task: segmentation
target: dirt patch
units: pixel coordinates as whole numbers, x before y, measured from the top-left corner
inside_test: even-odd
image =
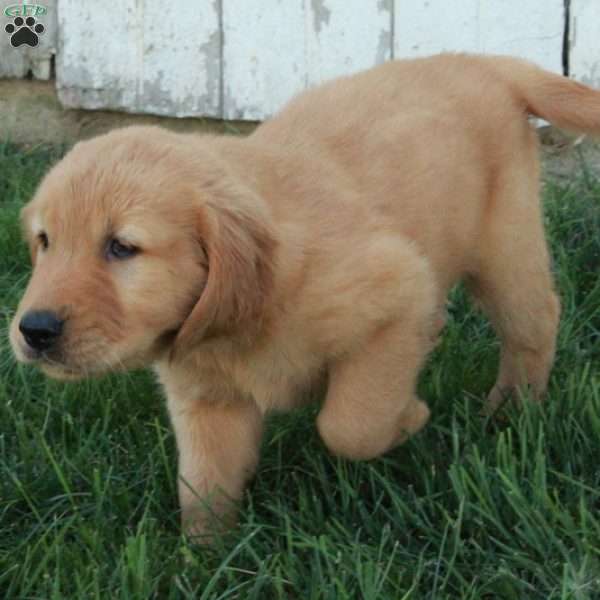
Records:
[[[542,169],[544,178],[550,178],[556,180],[567,180],[585,171],[600,178],[600,142],[589,137],[567,134],[551,126],[539,128],[539,134],[541,142]]]

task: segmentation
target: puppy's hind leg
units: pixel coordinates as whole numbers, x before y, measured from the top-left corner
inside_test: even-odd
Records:
[[[534,399],[541,399],[545,391],[555,352],[555,346],[561,305],[554,290],[550,267],[550,261],[543,230],[538,197],[536,168],[529,169],[525,160],[523,169],[516,169],[508,175],[511,183],[504,186],[495,201],[493,210],[489,216],[487,230],[482,240],[478,269],[469,287],[480,302],[501,339],[501,354],[498,378],[489,396],[484,412],[491,415],[510,396],[530,385]]]
[[[522,265],[510,267],[510,278],[515,284],[508,290],[498,281],[482,279],[472,288],[492,322],[501,339],[501,351],[499,371],[496,383],[490,393],[484,412],[489,415],[496,411],[506,398],[529,386],[534,399],[541,400],[545,391],[555,352],[555,341],[560,311],[559,301],[552,287],[549,273],[543,271],[539,263],[534,270],[530,270]]]

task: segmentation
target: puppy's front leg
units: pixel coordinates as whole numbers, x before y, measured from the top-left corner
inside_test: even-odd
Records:
[[[182,525],[185,532],[197,536],[208,536],[221,526],[234,524],[236,514],[235,502],[242,498],[245,484],[255,470],[258,460],[263,418],[255,403],[242,400],[225,404],[203,400],[193,401],[180,401],[169,397],[169,411],[176,436],[179,453],[179,496],[182,513]]]

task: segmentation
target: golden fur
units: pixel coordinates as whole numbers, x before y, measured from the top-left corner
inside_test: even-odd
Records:
[[[165,389],[180,454],[180,502],[187,531],[205,533],[211,512],[230,517],[229,499],[238,499],[257,464],[263,417],[268,410],[294,408],[321,393],[325,398],[316,424],[331,452],[354,459],[368,459],[384,453],[423,427],[430,411],[415,393],[415,379],[443,323],[445,298],[451,286],[463,278],[492,321],[503,342],[499,375],[487,407],[494,411],[508,391],[528,383],[538,397],[544,392],[554,353],[559,304],[553,288],[538,199],[537,142],[526,115],[534,114],[567,128],[600,133],[600,93],[515,59],[444,54],[428,59],[392,62],[355,76],[339,79],[303,94],[246,138],[181,135],[153,127],[128,127],[77,145],[49,173],[22,214],[35,268],[11,328],[12,345],[19,360],[35,362],[50,375],[67,378],[152,363]],[[52,310],[66,321],[57,349],[32,355],[18,329],[21,316],[32,309]],[[105,246],[112,238],[140,249],[136,256],[108,261]],[[40,248],[40,231],[48,235],[48,249]]]

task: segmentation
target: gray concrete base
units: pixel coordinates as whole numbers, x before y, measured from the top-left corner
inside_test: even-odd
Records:
[[[80,139],[92,137],[115,128],[135,124],[152,124],[165,126],[183,132],[228,133],[248,133],[255,128],[256,124],[245,122],[229,122],[197,118],[170,118],[102,111],[65,110],[58,101],[53,81],[15,80],[0,80],[0,142],[10,141],[20,144],[50,143],[55,144],[71,144]]]

